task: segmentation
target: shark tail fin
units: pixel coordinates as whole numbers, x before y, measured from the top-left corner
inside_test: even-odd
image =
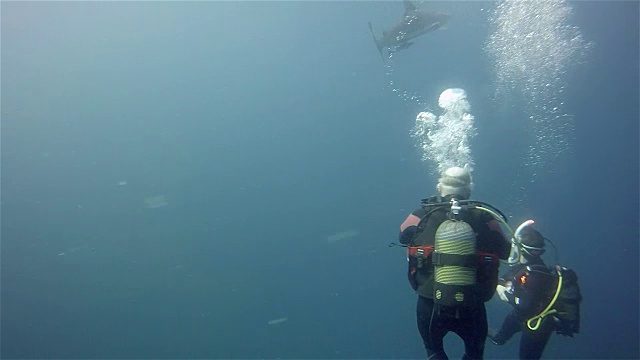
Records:
[[[374,41],[379,52],[384,62],[384,59],[383,48],[378,40],[375,35],[371,22],[368,23],[368,24]]]

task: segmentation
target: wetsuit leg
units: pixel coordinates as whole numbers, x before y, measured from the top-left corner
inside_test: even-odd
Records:
[[[429,360],[447,360],[448,358],[444,350],[443,339],[448,331],[439,320],[436,312],[434,312],[434,304],[433,300],[418,295],[417,310],[417,325],[425,347]]]
[[[457,325],[454,331],[463,339],[465,346],[465,352],[463,356],[463,360],[478,359],[483,359],[483,356],[488,329],[485,305],[481,304],[468,309],[461,312],[461,317],[456,320]]]
[[[498,333],[491,339],[495,344],[500,345],[505,343],[515,334],[521,330],[522,324],[518,317],[514,309],[505,318]]]
[[[538,329],[534,331],[527,328],[525,323],[520,345],[519,355],[520,359],[539,359],[541,358],[547,343],[552,333],[555,329],[555,324],[552,316],[547,316],[542,322],[542,323]]]

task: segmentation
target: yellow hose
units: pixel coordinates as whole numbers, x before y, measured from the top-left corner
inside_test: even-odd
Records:
[[[538,329],[544,317],[551,314],[557,313],[557,310],[551,309],[554,305],[559,295],[562,285],[562,276],[561,272],[557,269],[558,277],[558,283],[554,297],[548,305],[540,314],[535,316],[531,318],[527,321],[527,326],[530,330],[534,331]],[[531,325],[534,323],[535,321],[535,325]]]
[[[493,210],[480,206],[475,206],[475,208],[489,213],[490,214],[497,220],[504,225],[511,235],[512,239],[514,236],[514,234],[512,230],[508,225],[504,219],[495,212]]]

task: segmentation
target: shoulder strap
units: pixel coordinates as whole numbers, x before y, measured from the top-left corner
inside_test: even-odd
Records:
[[[423,207],[435,204],[442,202],[441,198],[438,196],[432,196],[428,198],[426,198],[421,200],[421,206],[423,206]]]

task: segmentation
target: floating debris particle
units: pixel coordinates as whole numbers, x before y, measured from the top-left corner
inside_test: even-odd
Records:
[[[274,325],[282,323],[287,321],[288,319],[287,317],[283,317],[281,318],[270,320],[268,321],[268,325]]]
[[[163,207],[168,205],[167,198],[163,195],[159,195],[155,196],[151,196],[144,199],[145,205],[149,208],[158,208]]]
[[[343,240],[355,237],[359,235],[360,235],[360,231],[356,230],[347,230],[349,231],[344,231],[333,234],[327,237],[327,242],[332,243]]]

